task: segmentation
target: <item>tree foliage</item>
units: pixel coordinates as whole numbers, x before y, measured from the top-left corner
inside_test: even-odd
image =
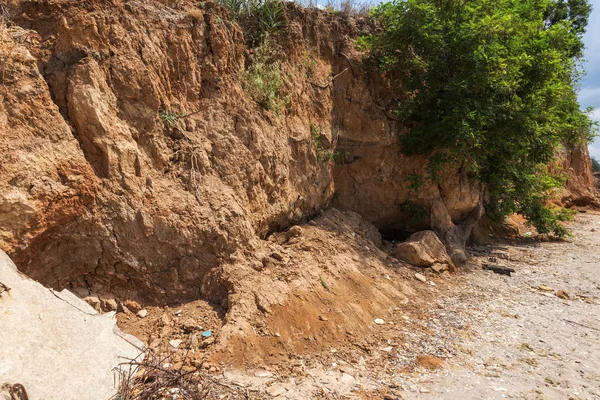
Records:
[[[361,38],[360,43],[370,50],[371,57],[388,77],[398,102],[396,111],[399,117],[411,130],[401,138],[406,155],[424,154],[429,156],[430,177],[435,178],[435,170],[450,163],[464,168],[486,185],[486,210],[492,218],[516,212],[523,214],[542,233],[565,233],[554,212],[545,206],[550,189],[561,184],[560,180],[547,174],[547,165],[552,161],[558,145],[583,143],[590,138],[592,126],[589,117],[580,110],[574,88],[580,75],[577,61],[583,47],[581,38],[591,9],[586,0],[555,1],[543,0],[397,0],[379,6],[371,13],[381,23],[382,33]]]
[[[592,171],[595,172],[600,172],[600,163],[595,157],[591,157],[592,167]]]

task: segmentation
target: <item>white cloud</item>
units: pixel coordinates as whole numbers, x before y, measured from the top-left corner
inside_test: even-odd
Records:
[[[594,142],[589,145],[588,148],[590,156],[595,158],[598,160],[600,160],[600,143],[598,143]]]

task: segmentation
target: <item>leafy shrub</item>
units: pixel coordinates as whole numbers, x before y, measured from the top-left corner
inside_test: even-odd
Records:
[[[284,96],[282,92],[285,82],[281,69],[281,65],[280,61],[276,59],[276,52],[271,40],[267,37],[261,45],[255,49],[253,61],[251,65],[243,74],[244,82],[244,88],[249,94],[251,98],[264,108],[272,111],[279,112],[289,105],[290,100],[289,96]]]
[[[340,163],[344,155],[342,152],[336,151],[332,151],[325,149],[322,143],[321,138],[321,127],[311,123],[310,127],[311,133],[311,137],[316,150],[317,160],[323,163]]]
[[[521,213],[542,233],[552,232],[563,236],[567,231],[560,225],[556,212],[546,207],[552,189],[560,184],[559,180],[547,175],[546,165],[552,161],[556,147],[565,143],[583,143],[591,137],[593,126],[588,116],[580,110],[574,88],[580,75],[578,58],[581,54],[582,36],[590,9],[587,0],[567,1],[470,0],[456,1],[418,0],[397,0],[377,7],[371,15],[381,23],[382,33],[361,38],[358,44],[370,51],[370,58],[389,79],[395,96],[399,99],[396,109],[397,116],[410,130],[401,139],[404,153],[408,155],[429,155],[428,173],[434,181],[438,169],[449,164],[460,167],[485,184],[486,209],[489,215],[497,218],[515,212]]]
[[[592,167],[593,172],[600,172],[600,163],[595,157],[591,157]]]

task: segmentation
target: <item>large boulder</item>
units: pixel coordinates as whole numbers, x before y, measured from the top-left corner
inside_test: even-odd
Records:
[[[5,384],[9,387],[18,384],[23,385],[31,399],[93,400],[111,398],[117,391],[115,384],[115,368],[127,358],[132,359],[140,356],[143,343],[131,336],[125,334],[118,330],[115,319],[99,314],[86,303],[67,290],[55,292],[19,273],[7,255],[0,250],[0,370],[0,382],[6,391]],[[0,391],[0,398],[9,395]]]
[[[427,267],[431,267],[435,265],[437,269],[443,270],[445,268],[439,267],[445,265],[449,269],[454,269],[453,263],[446,251],[445,247],[434,231],[426,230],[411,235],[408,240],[395,245],[393,249],[393,254],[399,259],[416,266]]]

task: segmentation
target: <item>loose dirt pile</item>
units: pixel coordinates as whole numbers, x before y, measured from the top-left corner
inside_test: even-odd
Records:
[[[412,280],[416,296],[410,296],[407,304],[379,313],[385,324],[372,323],[364,328],[368,335],[362,340],[350,337],[338,342],[327,342],[323,337],[316,339],[330,347],[320,352],[297,354],[273,364],[257,364],[254,371],[241,371],[233,365],[207,362],[201,369],[219,382],[237,390],[232,398],[266,399],[270,398],[293,399],[409,399],[416,398],[453,399],[458,396],[469,399],[592,399],[600,396],[600,359],[598,355],[600,320],[600,276],[595,266],[599,262],[597,249],[600,245],[600,213],[581,213],[571,227],[575,236],[567,242],[541,242],[537,239],[523,239],[511,243],[472,247],[473,258],[468,273],[450,276],[426,273],[429,284]],[[483,270],[480,266],[490,263],[513,268],[516,272],[510,277]],[[319,321],[324,325],[331,321]]]

